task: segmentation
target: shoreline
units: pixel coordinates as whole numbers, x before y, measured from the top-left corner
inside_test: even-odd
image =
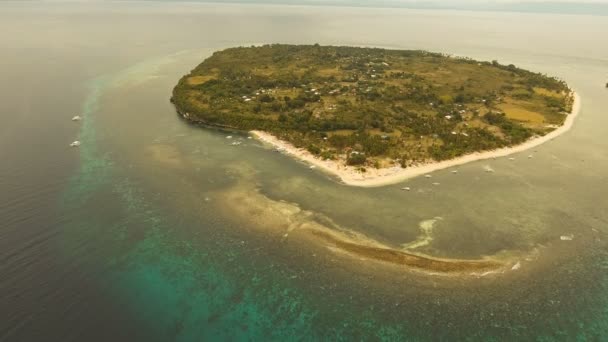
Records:
[[[398,183],[422,175],[443,169],[481,160],[503,157],[530,149],[549,141],[571,129],[575,118],[579,114],[581,103],[579,95],[573,91],[573,98],[572,111],[567,116],[563,124],[559,127],[543,136],[537,137],[518,145],[495,150],[472,153],[448,160],[423,164],[406,168],[396,167],[377,169],[369,168],[364,174],[354,167],[341,164],[341,162],[332,160],[322,160],[303,148],[298,148],[266,132],[254,130],[249,132],[258,140],[280,150],[285,153],[339,178],[342,183],[352,186],[367,187],[378,187]]]

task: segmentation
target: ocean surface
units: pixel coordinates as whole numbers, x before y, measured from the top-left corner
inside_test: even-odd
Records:
[[[606,17],[425,10],[171,3],[80,3],[0,2],[0,341],[164,341],[473,340],[599,341],[608,339],[608,88],[608,45],[604,43],[608,25]],[[225,132],[191,126],[178,117],[168,98],[177,79],[219,48],[265,43],[313,43],[427,50],[517,65],[564,79],[581,95],[582,109],[571,131],[535,149],[507,158],[475,162],[459,167],[457,175],[446,170],[398,184],[370,189],[348,187],[237,132]],[[444,259],[508,259],[508,265],[498,273],[445,275],[410,269],[351,255],[305,232],[311,228],[355,237],[393,248]],[[79,149],[68,146],[74,139],[83,142]],[[70,120],[75,114],[84,117],[79,123]]]

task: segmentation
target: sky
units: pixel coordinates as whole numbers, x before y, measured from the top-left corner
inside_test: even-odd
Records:
[[[188,0],[186,1],[229,3],[272,3],[298,5],[320,5],[343,6],[372,7],[422,8],[423,9],[454,9],[459,10],[515,12],[549,13],[572,14],[603,15],[608,16],[608,0]],[[182,0],[159,0],[162,1],[184,1]],[[160,1],[158,0],[141,0],[144,1]]]
[[[516,12],[578,14],[608,16],[608,0],[41,0],[49,2],[62,2],[73,1],[84,2],[115,1],[149,1],[172,2],[202,2],[211,3],[286,4],[290,5],[339,6],[373,7],[394,8],[439,9],[482,11]]]

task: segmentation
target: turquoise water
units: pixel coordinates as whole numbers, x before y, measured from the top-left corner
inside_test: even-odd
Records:
[[[557,26],[565,17],[433,11],[375,10],[373,19],[364,9],[344,9],[340,19],[316,8],[197,5],[122,5],[118,7],[82,5],[42,9],[10,3],[2,24],[23,29],[22,39],[3,38],[10,58],[4,70],[13,87],[3,87],[7,125],[0,137],[0,157],[11,162],[0,170],[0,189],[8,198],[0,202],[4,225],[0,231],[2,290],[0,340],[236,340],[537,340],[541,341],[602,340],[608,335],[608,247],[604,195],[608,165],[607,142],[603,138],[608,102],[601,75],[608,65],[608,50],[595,44],[596,35],[608,27],[593,17],[569,17],[578,32]],[[167,98],[175,81],[213,51],[226,46],[271,41],[310,41],[331,44],[376,45],[446,51],[483,59],[498,59],[563,77],[580,92],[584,106],[573,130],[533,151],[535,157],[472,163],[461,167],[457,176],[442,170],[432,175],[440,188],[423,179],[409,180],[410,194],[399,190],[404,184],[371,189],[349,188],[242,135],[193,127],[179,120]],[[415,251],[436,257],[477,259],[486,256],[509,262],[500,274],[447,276],[423,273],[346,254],[306,233],[310,224],[329,232],[362,236],[395,249],[419,240],[426,222],[437,217],[428,241]],[[122,37],[104,32],[109,16],[115,20]],[[415,35],[395,35],[418,27],[428,28]],[[79,125],[68,121],[75,112],[85,117]],[[66,147],[76,137],[83,142],[78,150]],[[229,134],[244,142],[240,147],[230,146]],[[483,173],[484,165],[491,165],[495,174]],[[562,241],[559,236],[573,234],[573,241]],[[48,54],[23,54],[35,48]],[[49,42],[63,40],[62,48]],[[41,36],[41,27],[53,38]],[[510,270],[516,260],[522,268]]]
[[[79,138],[88,142],[81,147],[81,167],[71,184],[62,210],[70,211],[79,210],[96,201],[95,196],[108,191],[116,195],[123,219],[118,222],[92,224],[89,217],[84,225],[75,225],[66,236],[68,247],[74,238],[77,244],[86,239],[95,239],[106,251],[100,253],[99,268],[108,270],[103,280],[130,313],[147,330],[139,336],[146,339],[187,341],[198,340],[316,340],[321,336],[334,339],[349,338],[348,330],[377,330],[373,335],[383,339],[397,338],[404,328],[380,325],[369,317],[365,322],[354,322],[346,317],[341,323],[344,328],[315,332],[314,325],[318,312],[305,301],[303,294],[284,277],[286,271],[278,265],[250,261],[240,250],[240,242],[233,250],[234,241],[219,239],[189,241],[179,234],[181,227],[171,227],[170,217],[151,204],[138,189],[138,185],[119,175],[120,171],[107,157],[98,152],[95,143],[95,114],[105,83],[102,78],[90,82],[90,90],[83,108],[84,123]],[[69,256],[71,246],[64,251]],[[363,317],[372,315],[364,312]]]
[[[105,271],[102,282],[139,325],[146,327],[141,337],[162,340],[338,340],[369,339],[390,340],[440,338],[498,339],[519,337],[551,340],[576,337],[586,340],[605,334],[605,309],[592,310],[605,292],[606,281],[593,270],[605,268],[606,256],[602,249],[541,271],[553,273],[559,282],[556,287],[524,279],[527,284],[516,289],[512,279],[504,279],[506,284],[487,283],[474,285],[479,293],[450,284],[435,284],[435,291],[428,291],[428,279],[386,279],[378,283],[370,279],[359,279],[362,275],[323,269],[291,255],[291,250],[280,256],[259,252],[260,248],[268,248],[267,236],[250,236],[212,210],[201,208],[201,213],[194,214],[185,209],[171,210],[170,201],[183,201],[179,193],[164,199],[161,191],[154,193],[148,183],[157,181],[140,178],[142,169],[147,169],[151,161],[144,159],[139,166],[136,158],[125,168],[125,160],[135,157],[129,153],[112,162],[112,153],[103,153],[103,140],[115,141],[116,137],[105,137],[97,147],[97,137],[110,134],[104,123],[104,103],[126,89],[135,99],[142,88],[145,94],[153,89],[155,81],[141,82],[141,75],[175,61],[162,59],[141,63],[115,76],[93,81],[83,111],[85,117],[79,138],[85,142],[80,153],[81,166],[68,191],[65,210],[74,211],[106,200],[109,192],[114,202],[111,206],[120,213],[105,225],[106,216],[100,216],[95,226],[87,216],[85,225],[76,227],[66,235],[66,239],[95,240],[100,249],[99,267]],[[213,139],[225,139],[218,132],[199,132],[182,123],[173,135],[188,142],[178,144],[190,147],[200,134],[208,134]],[[516,298],[530,291],[549,291],[538,298]],[[219,181],[212,189],[224,188],[234,181]],[[199,179],[188,170],[179,177]],[[116,130],[114,118],[108,118],[110,130]],[[205,167],[211,171],[223,163]],[[199,190],[204,193],[206,186],[199,183]],[[585,284],[591,277],[597,284]],[[112,105],[112,111],[120,111],[118,106]],[[137,144],[132,135],[127,141]],[[96,128],[107,129],[99,135]],[[404,291],[403,285],[415,287]],[[104,90],[111,94],[104,99]],[[430,279],[442,283],[445,279]]]

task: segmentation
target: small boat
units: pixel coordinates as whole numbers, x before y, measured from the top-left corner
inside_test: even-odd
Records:
[[[572,234],[568,235],[564,235],[560,236],[560,240],[565,241],[572,241],[574,239],[574,235]]]
[[[232,139],[232,136],[230,135],[225,137],[227,138],[225,139]]]
[[[235,141],[230,144],[233,146],[237,146],[242,144],[243,143],[239,141]]]
[[[533,155],[528,155],[528,159],[534,158],[533,157]]]
[[[81,143],[79,142],[81,141],[75,141],[73,142],[68,146],[73,147],[79,147]]]
[[[488,165],[487,165],[485,166],[484,167],[484,171],[488,173],[491,173],[495,171]]]
[[[513,161],[516,159],[512,157],[511,157],[507,159],[511,160],[509,161]]]
[[[78,115],[75,116],[70,120],[75,121],[80,121],[82,118]]]
[[[437,182],[433,182],[435,183],[432,183],[432,185],[437,186],[441,184]]]
[[[401,188],[401,190],[409,191],[412,189],[409,187],[405,187]]]
[[[426,177],[424,178],[431,178],[432,176],[428,174],[424,176]]]
[[[453,170],[450,172],[454,174],[458,173],[458,170]]]
[[[310,167],[309,165],[309,169],[314,169],[317,167],[315,165],[311,165]]]

